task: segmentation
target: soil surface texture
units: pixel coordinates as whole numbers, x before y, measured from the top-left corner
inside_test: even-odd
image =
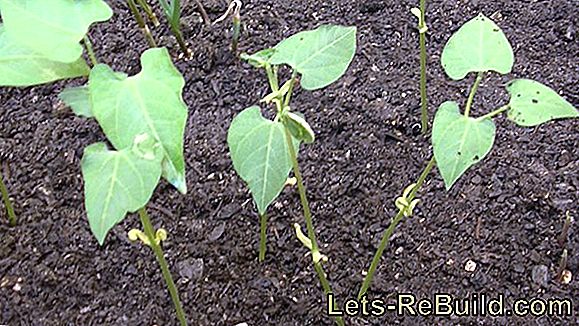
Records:
[[[227,130],[234,116],[269,93],[264,73],[235,58],[229,50],[230,35],[228,22],[209,28],[202,23],[193,1],[183,1],[183,32],[194,53],[191,61],[178,60],[179,49],[165,26],[153,30],[158,42],[168,47],[186,81],[184,99],[190,109],[184,143],[189,194],[181,195],[163,180],[147,208],[156,227],[168,229],[169,237],[163,245],[191,325],[333,325],[333,320],[326,315],[326,301],[306,249],[297,241],[291,224],[297,222],[305,226],[296,188],[286,188],[270,210],[266,262],[258,263],[259,222],[248,188],[233,170],[226,142]],[[397,293],[411,293],[422,299],[440,292],[466,298],[473,293],[504,294],[507,305],[519,298],[575,298],[575,317],[427,317],[395,316],[346,318],[346,325],[440,325],[453,324],[570,325],[579,323],[579,244],[577,224],[571,226],[566,247],[569,252],[568,267],[575,278],[566,286],[555,279],[563,247],[557,243],[566,213],[579,217],[579,120],[560,120],[534,128],[519,128],[502,116],[495,120],[498,129],[494,148],[484,160],[469,170],[448,193],[436,168],[419,193],[420,202],[413,217],[403,220],[392,237],[374,279],[368,297],[392,301]],[[432,154],[429,137],[419,135],[419,63],[416,18],[409,12],[419,1],[346,0],[292,1],[246,0],[242,8],[243,30],[239,49],[250,53],[274,45],[288,35],[326,23],[358,26],[357,55],[345,76],[328,88],[312,92],[297,89],[292,107],[303,113],[316,133],[316,143],[301,147],[299,156],[322,252],[331,258],[325,268],[339,304],[356,295],[383,233],[396,211],[393,200],[418,177]],[[132,214],[112,230],[101,248],[90,232],[84,208],[80,161],[85,146],[106,139],[95,121],[74,116],[56,97],[68,85],[80,85],[87,80],[74,80],[34,88],[0,88],[0,160],[19,220],[17,227],[9,228],[3,207],[0,212],[0,325],[177,325],[175,313],[155,258],[149,248],[129,242],[126,231],[140,226],[138,216]],[[459,26],[481,12],[494,19],[510,40],[516,57],[513,72],[506,77],[491,73],[480,86],[472,111],[474,117],[504,105],[509,99],[503,84],[514,78],[531,78],[552,87],[578,108],[579,8],[576,1],[446,1],[428,1],[428,87],[430,116],[447,99],[464,104],[475,76],[456,82],[447,78],[439,63],[444,43]],[[107,1],[116,13],[110,21],[93,27],[90,33],[99,60],[131,75],[140,72],[139,56],[148,46],[123,0]],[[204,0],[207,11],[213,21],[224,12],[227,1]],[[473,272],[464,268],[469,260],[477,264]]]

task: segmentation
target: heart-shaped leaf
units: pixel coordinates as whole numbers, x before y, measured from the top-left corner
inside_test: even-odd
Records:
[[[89,75],[90,69],[83,59],[79,59],[72,63],[64,63],[52,61],[43,55],[35,52],[15,41],[5,31],[4,26],[0,24],[0,86],[9,86],[13,87],[30,86],[42,84],[62,79],[73,78]]]
[[[459,177],[470,167],[483,159],[489,152],[492,148],[495,136],[495,126],[491,119],[479,120],[462,115],[456,102],[448,101],[441,105],[436,114],[433,125],[432,136],[432,141],[435,158],[440,172],[444,180],[447,190],[449,190]]]
[[[96,22],[106,21],[112,17],[112,10],[103,0],[0,0],[0,10],[7,32],[14,40],[51,60],[61,62],[74,62],[82,56],[82,48],[79,43],[87,32],[90,25]]]
[[[227,139],[234,168],[243,180],[248,184],[260,214],[264,214],[270,204],[282,191],[292,166],[285,137],[284,126],[279,122],[275,122],[264,118],[261,114],[259,107],[254,106],[246,109],[236,116],[229,129]],[[294,145],[297,153],[299,143],[294,140]]]
[[[110,229],[124,218],[127,212],[134,212],[145,206],[151,197],[161,176],[161,162],[163,155],[159,145],[146,135],[136,136],[134,146],[118,151],[108,150],[105,143],[97,143],[89,146],[85,149],[81,164],[82,172],[84,181],[85,205],[91,230],[101,245]]]
[[[351,27],[323,25],[314,30],[300,32],[280,42],[275,48],[275,52],[269,60],[272,65],[288,64],[294,69],[302,75],[301,81],[301,85],[304,89],[313,90],[325,87],[339,79],[346,71],[354,56],[356,51],[356,27]]]
[[[514,62],[514,55],[510,44],[503,32],[493,21],[480,13],[478,16],[461,26],[457,32],[453,34],[445,46],[441,58],[442,66],[449,77],[455,80],[459,80],[463,78],[470,72],[476,72],[495,71],[502,74],[510,73]]]
[[[579,117],[579,112],[571,104],[550,88],[536,81],[525,79],[517,79],[510,82],[506,87],[511,97],[509,105],[508,118],[520,126],[534,126],[556,119]]]
[[[142,71],[137,75],[130,77],[114,72],[109,66],[101,64],[94,67],[90,75],[89,83],[92,111],[107,137],[117,150],[123,149],[131,145],[135,136],[144,133],[149,135],[160,143],[165,155],[163,163],[163,176],[182,193],[186,193],[185,168],[183,154],[183,138],[187,115],[187,108],[182,99],[181,93],[185,83],[183,78],[171,61],[168,51],[164,48],[156,48],[145,51],[141,57]]]
[[[60,100],[64,102],[68,106],[69,106],[76,115],[88,118],[92,118],[93,116],[90,101],[90,94],[88,86],[84,86],[65,88],[58,96]]]

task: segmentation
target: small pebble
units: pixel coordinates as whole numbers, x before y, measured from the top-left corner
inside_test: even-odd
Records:
[[[532,272],[532,280],[537,284],[541,286],[545,286],[548,284],[549,280],[549,275],[548,267],[544,265],[537,265],[533,267]]]
[[[466,263],[464,269],[468,272],[474,272],[476,270],[477,264],[473,261],[469,259]]]

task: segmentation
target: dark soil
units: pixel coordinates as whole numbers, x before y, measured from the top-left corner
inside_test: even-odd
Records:
[[[419,176],[431,154],[428,138],[418,135],[418,39],[410,9],[419,1],[273,1],[244,1],[241,49],[249,52],[273,45],[288,35],[326,22],[358,26],[358,53],[346,76],[327,89],[314,92],[297,90],[293,107],[303,112],[318,135],[315,143],[301,148],[300,159],[319,238],[330,261],[325,267],[339,303],[356,294],[382,234],[396,210],[393,200]],[[296,189],[286,189],[270,211],[267,260],[262,264],[257,263],[258,219],[247,189],[232,168],[226,144],[226,131],[235,114],[258,101],[268,91],[264,74],[235,59],[228,50],[229,34],[220,28],[208,29],[200,21],[192,0],[184,6],[184,33],[194,52],[193,61],[176,61],[187,82],[183,96],[190,109],[185,145],[189,193],[183,197],[163,181],[148,208],[157,227],[166,227],[171,237],[163,244],[191,325],[316,325],[333,323],[325,314],[325,299],[305,250],[296,239],[291,224],[304,222]],[[105,138],[96,123],[72,115],[57,99],[58,92],[75,81],[30,88],[0,90],[0,158],[19,218],[18,226],[9,228],[3,208],[0,212],[0,325],[176,325],[173,308],[152,251],[128,241],[126,232],[140,224],[133,214],[113,230],[102,248],[91,235],[84,210],[80,166],[83,147]],[[496,119],[498,129],[495,147],[485,160],[468,171],[448,193],[436,169],[419,194],[421,201],[414,216],[400,224],[379,266],[369,296],[392,300],[397,292],[409,292],[424,298],[440,292],[466,297],[472,293],[505,294],[507,304],[518,298],[579,298],[579,249],[576,225],[572,225],[567,245],[573,281],[565,286],[554,279],[563,248],[556,242],[566,212],[579,217],[579,120],[556,121],[536,128],[518,128],[503,117]],[[464,102],[473,79],[451,82],[438,64],[444,43],[460,25],[481,11],[501,25],[514,47],[516,62],[511,76],[486,78],[475,99],[474,116],[503,105],[508,100],[502,84],[512,78],[532,78],[555,88],[575,106],[579,106],[578,28],[579,10],[575,1],[444,1],[429,1],[428,28],[430,114],[446,99]],[[109,1],[116,14],[110,22],[93,27],[91,34],[101,61],[132,75],[140,70],[138,58],[147,45],[122,0]],[[397,317],[393,312],[382,318],[347,318],[347,324],[362,325],[407,324],[515,324],[519,325],[578,324],[577,307],[574,317],[473,318]],[[160,27],[154,32],[176,57],[178,49],[167,31]],[[206,0],[207,9],[212,20],[221,14],[227,2]],[[468,259],[477,263],[475,272],[464,271]],[[542,268],[548,270],[543,278],[531,275]]]

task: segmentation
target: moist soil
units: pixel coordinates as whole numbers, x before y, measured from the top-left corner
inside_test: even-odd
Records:
[[[267,258],[261,265],[257,259],[259,232],[257,213],[246,186],[234,172],[226,143],[227,129],[235,115],[267,94],[265,74],[236,59],[229,50],[229,32],[225,23],[209,29],[202,23],[191,0],[183,8],[183,32],[193,51],[192,61],[177,60],[179,49],[164,26],[153,30],[160,44],[168,46],[187,82],[183,95],[189,109],[185,148],[189,193],[182,196],[163,180],[148,207],[155,225],[167,229],[170,237],[163,245],[191,325],[330,325],[333,321],[325,315],[326,303],[306,250],[295,238],[292,223],[304,223],[296,188],[287,188],[269,211]],[[431,155],[430,139],[419,134],[418,56],[416,22],[409,9],[419,1],[244,1],[241,50],[250,52],[274,45],[288,35],[326,23],[358,26],[358,52],[346,75],[330,87],[314,92],[297,90],[293,107],[304,114],[316,132],[316,143],[300,148],[300,161],[322,251],[331,258],[325,267],[339,303],[355,296],[382,235],[396,211],[393,200],[418,177]],[[0,90],[0,159],[19,219],[17,227],[8,227],[4,210],[0,211],[0,325],[177,325],[176,317],[152,251],[127,239],[127,231],[140,225],[134,213],[113,229],[102,248],[90,233],[84,208],[80,164],[83,148],[105,138],[95,121],[75,117],[56,97],[65,86],[83,84],[83,79],[30,88]],[[488,157],[468,171],[448,193],[436,168],[418,195],[421,200],[412,218],[405,219],[396,230],[378,268],[368,297],[394,302],[396,293],[411,293],[422,299],[442,292],[466,298],[473,293],[504,294],[507,305],[519,298],[579,298],[579,256],[576,224],[571,227],[566,247],[569,251],[568,268],[575,278],[566,286],[554,279],[563,249],[557,242],[566,212],[578,217],[579,183],[579,120],[556,121],[534,128],[518,128],[503,117],[498,118],[495,145]],[[460,25],[480,12],[493,17],[512,43],[516,61],[511,75],[486,77],[476,96],[472,115],[481,115],[509,101],[503,85],[512,78],[533,78],[556,89],[575,106],[579,106],[577,25],[579,10],[574,0],[561,1],[428,1],[429,109],[431,116],[446,99],[464,104],[474,77],[458,82],[447,79],[439,63],[443,44]],[[139,55],[148,47],[123,1],[108,1],[116,13],[111,21],[95,26],[90,32],[100,61],[133,75],[140,70]],[[541,325],[578,323],[576,306],[573,317],[427,317],[395,316],[346,318],[348,325],[422,324]],[[203,1],[212,20],[224,12],[226,1]],[[469,259],[477,264],[474,271],[464,270]]]

